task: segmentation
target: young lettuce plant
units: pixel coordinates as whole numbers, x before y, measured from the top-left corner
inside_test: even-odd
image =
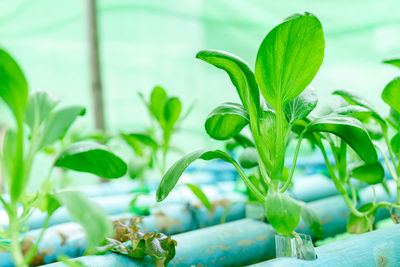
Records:
[[[90,252],[97,246],[104,237],[112,233],[112,225],[103,212],[96,204],[81,193],[76,191],[66,191],[54,192],[49,181],[45,183],[43,189],[32,195],[28,190],[28,186],[31,176],[31,171],[36,155],[46,147],[61,139],[76,118],[84,113],[84,108],[77,106],[73,106],[56,109],[57,102],[53,101],[45,92],[37,92],[29,96],[28,84],[22,71],[14,59],[4,50],[0,48],[0,97],[11,111],[15,124],[9,127],[5,135],[4,144],[0,156],[0,160],[4,185],[6,192],[1,192],[0,200],[9,218],[8,236],[11,242],[0,242],[1,248],[11,253],[14,263],[18,267],[25,267],[36,261],[35,257],[38,247],[52,215],[61,206],[65,206],[72,218],[82,225],[86,232]],[[101,145],[93,142],[79,142],[71,145],[60,154],[50,168],[48,178],[50,178],[53,167],[58,167],[91,173],[106,178],[115,178],[120,177],[126,173],[127,167],[123,160]],[[40,235],[35,242],[23,249],[20,238],[23,234],[24,223],[28,221],[33,211],[38,209],[47,213]]]
[[[277,232],[284,235],[293,235],[302,214],[310,218],[305,206],[284,193],[292,181],[299,145],[289,173],[285,174],[284,162],[286,149],[293,123],[304,118],[316,107],[316,98],[312,90],[305,90],[317,73],[323,61],[325,41],[322,26],[317,17],[310,13],[292,15],[269,32],[261,44],[258,50],[254,74],[246,62],[234,55],[226,52],[209,50],[199,52],[196,57],[227,72],[238,93],[241,103],[224,103],[213,110],[206,120],[205,127],[208,134],[213,138],[219,140],[226,140],[239,135],[245,126],[249,126],[254,143],[260,178],[260,182],[256,182],[249,177],[232,157],[220,150],[204,150],[196,151],[187,155],[174,164],[165,174],[157,190],[157,200],[161,201],[166,198],[175,185],[186,168],[196,159],[210,160],[218,158],[232,164],[236,169],[242,179],[254,196],[265,208],[267,219]]]

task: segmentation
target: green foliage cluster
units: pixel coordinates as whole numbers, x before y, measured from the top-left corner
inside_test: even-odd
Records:
[[[381,149],[372,138],[383,136],[388,146],[393,165],[391,172],[397,182],[399,169],[398,164],[398,143],[400,139],[397,134],[389,141],[387,136],[388,122],[398,130],[398,104],[400,79],[395,79],[387,85],[382,94],[382,99],[392,107],[391,119],[385,120],[364,101],[347,92],[337,90],[334,94],[342,96],[349,105],[334,110],[322,116],[314,117],[310,114],[317,105],[316,92],[311,88],[307,87],[316,75],[323,61],[325,41],[321,24],[314,14],[304,13],[290,16],[266,35],[258,50],[254,73],[245,61],[234,55],[226,52],[210,50],[201,51],[197,54],[198,58],[226,72],[235,87],[242,103],[225,103],[212,110],[205,123],[205,128],[208,135],[217,140],[233,141],[237,144],[228,143],[230,148],[239,145],[245,148],[239,158],[239,163],[226,153],[219,150],[203,150],[190,153],[177,162],[166,172],[157,191],[157,201],[163,201],[174,187],[187,166],[197,159],[210,160],[218,158],[230,163],[235,167],[249,190],[252,197],[264,206],[268,221],[278,233],[286,235],[297,235],[294,231],[302,216],[316,236],[322,236],[322,229],[317,215],[303,203],[294,199],[285,193],[292,181],[298,155],[302,141],[306,139],[321,150],[332,180],[351,212],[348,224],[348,231],[361,233],[372,229],[374,217],[377,209],[382,207],[390,209],[397,207],[398,203],[380,202],[373,201],[357,209],[358,205],[357,190],[351,182],[351,178],[370,185],[382,184],[387,189],[383,167],[378,160],[377,147]],[[289,143],[293,138],[298,138],[292,165],[289,169],[284,166],[286,150]],[[382,129],[381,133],[374,133],[363,124],[370,120],[375,121]],[[335,160],[333,166],[329,161],[325,147],[328,143]],[[255,175],[247,175],[243,168],[255,169]],[[251,137],[247,137],[242,131],[248,126]],[[390,61],[390,64],[396,65],[399,61]]]
[[[146,107],[150,118],[151,125],[145,132],[137,132],[121,133],[122,138],[132,149],[136,157],[131,160],[129,167],[129,176],[134,179],[143,176],[145,170],[153,168],[158,169],[162,175],[165,171],[167,162],[167,156],[170,151],[175,150],[179,152],[179,148],[171,146],[171,137],[178,131],[183,120],[188,116],[192,109],[193,105],[183,114],[181,100],[177,97],[168,96],[164,88],[155,85],[147,101],[143,94],[139,93],[139,96]]]
[[[84,115],[85,108],[78,106],[58,107],[59,102],[53,99],[48,93],[40,91],[29,94],[28,84],[22,71],[13,58],[4,50],[0,48],[0,97],[9,108],[13,115],[15,125],[7,125],[2,149],[0,155],[2,170],[2,179],[4,183],[4,192],[1,192],[0,199],[9,218],[9,244],[2,242],[1,247],[11,253],[16,266],[28,266],[34,258],[40,242],[54,212],[61,206],[66,207],[72,218],[82,225],[85,230],[89,246],[87,251],[94,251],[96,246],[102,241],[104,237],[112,234],[112,225],[103,212],[94,202],[79,192],[67,190],[57,192],[52,185],[51,174],[54,167],[89,173],[105,178],[117,178],[123,176],[127,170],[127,166],[125,162],[106,147],[94,142],[81,142],[73,143],[58,155],[52,166],[42,166],[49,168],[49,174],[42,187],[39,191],[33,194],[27,190],[29,183],[31,171],[36,155],[48,147],[63,139],[68,130],[77,118]],[[36,243],[31,246],[27,252],[23,253],[19,238],[25,223],[36,209],[48,213]],[[9,200],[5,196],[6,192],[10,195]]]

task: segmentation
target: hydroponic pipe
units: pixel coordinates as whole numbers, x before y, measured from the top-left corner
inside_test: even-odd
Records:
[[[317,259],[312,261],[305,261],[292,258],[281,258],[259,263],[251,266],[264,267],[284,267],[288,266],[297,267],[316,267],[356,266],[368,267],[383,266],[399,266],[400,260],[400,232],[400,224],[383,229],[377,230],[322,246],[316,248]]]
[[[126,195],[110,196],[99,198],[92,198],[102,209],[107,215],[114,215],[128,212],[132,200],[134,195],[132,194],[124,194]],[[220,184],[217,186],[203,186],[202,188],[206,195],[208,195],[211,201],[218,201],[222,199],[237,201],[245,201],[246,197],[241,194],[232,192],[234,185],[231,182],[231,185],[225,184]],[[175,192],[173,191],[166,201],[159,204],[159,205],[164,206],[175,203],[196,203],[199,201],[187,187],[179,187]],[[41,227],[46,217],[45,213],[36,210],[24,226],[28,227],[30,229],[36,229]],[[55,212],[51,218],[49,224],[50,226],[71,221],[68,211],[62,207]],[[143,195],[139,196],[135,204],[138,206],[153,206],[157,205],[154,193],[149,195]],[[4,228],[8,228],[8,216],[5,210],[0,210],[0,226]],[[226,190],[232,188],[229,194]]]
[[[316,175],[305,178],[298,179],[295,184],[290,193],[297,199],[307,201],[313,200],[338,194],[332,182],[326,177],[322,175]],[[123,195],[109,196],[98,198],[92,198],[96,203],[100,205],[104,212],[109,215],[125,213],[129,210],[130,203],[133,198],[133,194],[125,194]],[[201,186],[202,189],[212,202],[228,198],[237,201],[245,201],[245,196],[237,193],[232,193],[235,186],[233,182],[221,182],[214,185],[205,185]],[[168,205],[174,203],[195,203],[199,201],[186,186],[180,186],[171,192],[171,194],[159,205]],[[45,219],[46,214],[39,211],[35,211],[25,226],[31,229],[36,229],[41,227]],[[54,225],[71,221],[71,219],[65,208],[61,208],[54,213],[50,221],[49,225]],[[147,195],[140,195],[137,200],[136,206],[155,206],[156,204],[154,193]],[[0,225],[4,228],[8,228],[8,216],[4,210],[0,210]]]
[[[240,266],[271,257],[273,252],[269,248],[274,247],[274,231],[270,225],[255,220],[247,219],[237,221],[172,236],[178,242],[175,259],[168,265],[173,266]],[[154,266],[154,261],[148,257],[142,260],[133,260],[125,256],[113,253],[100,256],[88,256],[75,259],[81,262],[88,267],[123,267]],[[66,267],[61,263],[56,263],[45,266],[48,267]]]
[[[168,234],[172,234],[190,231],[203,227],[219,224],[226,207],[220,205],[215,207],[215,210],[211,213],[204,207],[195,208],[181,204],[177,204],[166,207],[158,207],[154,213],[150,216],[144,217],[140,224],[140,228],[148,232],[161,231]],[[75,257],[82,256],[87,246],[84,232],[80,225],[73,223],[67,223],[54,226],[47,229],[40,244],[38,249],[37,260],[41,263],[50,263],[56,260],[58,255],[66,255],[70,257]],[[231,221],[238,220],[245,217],[245,209],[243,203],[239,203],[232,206],[227,214],[226,221]],[[13,266],[11,255],[8,253],[0,253],[0,259],[1,267]],[[24,238],[24,242],[28,242],[31,244],[36,240],[40,233],[39,229],[27,232]],[[115,216],[111,219],[129,219],[132,215],[126,214]]]
[[[172,237],[178,242],[177,253],[170,266],[243,266],[266,259],[271,258],[275,255],[275,249],[274,240],[275,232],[270,225],[253,220],[245,219],[230,223],[207,228],[178,235]],[[400,249],[393,251],[400,239],[400,233],[394,234],[393,229],[398,231],[399,225],[397,228],[387,229],[370,233],[366,235],[361,235],[355,239],[342,241],[336,244],[324,246],[317,250],[318,260],[309,262],[292,259],[281,259],[265,262],[261,266],[293,266],[376,266],[380,263],[385,263],[388,256],[392,264],[398,262]],[[75,259],[89,267],[118,266],[132,267],[141,266],[149,266],[154,263],[148,258],[141,260],[133,260],[118,254],[108,254],[101,256],[88,256]],[[324,222],[324,232],[334,229],[326,226],[334,224],[334,220]],[[327,209],[325,216],[330,212],[330,217],[345,217],[344,214],[333,214],[331,209]],[[345,204],[334,197],[329,199],[336,201],[336,205]],[[47,267],[60,267],[65,265],[59,263],[50,265]],[[298,230],[305,227],[302,222]],[[350,250],[356,244],[358,249]],[[319,203],[312,203],[315,208]],[[387,249],[394,249],[387,254]],[[345,224],[340,227],[336,229],[344,228]],[[385,266],[397,266],[393,264]],[[364,259],[356,259],[361,258],[360,253]]]
[[[213,220],[209,220],[209,214],[204,207],[192,210],[186,208],[186,212],[182,212],[182,206],[176,205],[174,209],[172,206],[167,207],[159,212],[144,218],[142,229],[143,228],[150,232],[154,230],[163,231],[169,233],[174,233],[196,229],[200,226],[206,226],[218,223],[218,219],[223,209],[222,207],[213,214]],[[309,204],[317,213],[322,220],[323,230],[325,237],[331,236],[345,231],[347,222],[348,210],[343,200],[339,197],[332,197],[326,199],[309,203]],[[80,235],[71,236],[65,241],[64,239],[58,237],[54,239],[54,233],[64,233],[69,236],[71,232],[78,232],[73,230],[68,226],[63,232],[61,228],[56,227],[51,229],[45,236],[49,235],[49,244],[43,243],[40,247],[47,251],[51,248],[55,248],[54,253],[46,256],[46,260],[53,260],[57,254],[66,254],[73,258],[82,255],[84,248],[83,232],[81,231]],[[268,225],[267,232],[259,231],[265,235],[263,238],[267,239],[269,247],[256,248],[265,252],[267,258],[273,257],[275,252],[274,243],[274,230]],[[227,220],[236,220],[244,216],[244,204],[239,204],[233,206]],[[366,188],[361,193],[362,202],[364,203],[371,200],[369,196],[365,196],[371,191],[371,188]],[[312,234],[302,221],[296,231]],[[389,200],[383,191],[377,189],[377,200]],[[377,213],[377,220],[387,217],[389,215],[384,212]],[[63,240],[64,244],[68,242],[76,243],[76,245],[72,245],[72,250],[68,247],[62,245]],[[194,238],[187,238],[192,241],[185,246],[190,246],[198,241]],[[395,191],[395,183],[390,183],[391,188]],[[38,231],[26,235],[35,236]],[[235,255],[227,254],[226,257],[236,257]],[[221,239],[226,237],[211,237]],[[185,256],[190,259],[191,254]],[[202,237],[207,240],[207,236]],[[245,228],[253,227],[250,225]],[[225,246],[223,243],[219,246]],[[193,224],[196,219],[197,223]],[[230,234],[236,235],[234,232]],[[246,239],[246,236],[241,237]],[[230,254],[230,251],[225,252]]]

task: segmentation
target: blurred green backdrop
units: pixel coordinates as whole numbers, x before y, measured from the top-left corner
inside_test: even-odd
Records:
[[[223,102],[237,100],[236,93],[225,73],[194,58],[199,49],[219,49],[234,53],[245,59],[253,66],[259,44],[270,29],[292,13],[307,11],[315,13],[323,23],[326,39],[325,60],[312,86],[318,90],[320,105],[334,103],[337,99],[329,96],[331,91],[338,89],[353,90],[366,97],[378,109],[384,109],[380,96],[381,91],[386,83],[399,72],[395,68],[380,64],[382,59],[400,55],[400,2],[396,0],[303,0],[281,1],[243,0],[100,0],[98,4],[103,79],[105,94],[106,120],[109,130],[115,132],[119,130],[141,130],[147,123],[147,114],[136,93],[141,90],[147,96],[154,85],[162,85],[172,94],[182,97],[186,107],[195,100],[196,108],[184,125],[183,137],[174,141],[182,144],[190,151],[209,142],[203,130],[204,119],[215,106]],[[82,104],[88,107],[87,121],[93,126],[93,116],[91,108],[88,54],[85,14],[85,0],[58,1],[50,0],[0,0],[0,43],[18,59],[26,73],[32,89],[41,88],[53,92],[68,103]]]

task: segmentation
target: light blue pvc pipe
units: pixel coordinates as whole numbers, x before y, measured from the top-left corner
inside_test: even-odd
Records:
[[[307,201],[316,199],[317,197],[322,198],[337,194],[336,190],[331,181],[323,175],[315,175],[305,178],[297,179],[292,190],[294,197],[300,200]],[[130,206],[130,202],[133,198],[133,194],[127,194],[123,195],[114,195],[93,199],[103,210],[106,214],[111,215],[119,214],[127,212]],[[235,184],[232,182],[227,181],[225,182],[220,182],[215,185],[202,185],[201,188],[210,199],[211,201],[228,197],[237,201],[245,201],[246,197],[238,193],[233,193]],[[158,204],[163,206],[175,203],[197,203],[198,199],[193,194],[186,186],[177,186],[164,201]],[[31,229],[36,229],[41,227],[45,219],[46,214],[36,210],[25,226]],[[65,208],[59,208],[53,215],[50,221],[50,225],[54,225],[71,221],[68,213]],[[155,193],[147,195],[140,195],[136,203],[137,206],[154,206],[157,204],[155,200]],[[0,226],[8,228],[8,217],[4,210],[0,210]]]
[[[268,261],[253,265],[259,267],[284,267],[288,266],[297,267],[312,267],[314,266],[323,267],[352,266],[357,267],[376,267],[374,266],[396,267],[400,265],[400,225],[395,226],[370,232],[339,241],[316,248],[318,259],[311,261],[307,261],[290,258],[281,258]]]
[[[240,266],[265,259],[271,256],[270,249],[274,245],[273,240],[274,232],[269,225],[261,222],[249,219],[245,219],[233,222],[206,228],[173,236],[178,243],[175,259],[168,266]],[[148,257],[143,260],[133,260],[127,257],[113,253],[100,256],[88,256],[75,259],[83,263],[88,267],[108,267],[110,266],[117,267],[153,266],[154,262]],[[61,263],[46,265],[48,267],[66,267]]]
[[[220,223],[221,217],[225,210],[224,206],[217,206],[211,214],[205,207],[195,208],[179,204],[171,205],[167,207],[158,207],[151,216],[144,217],[140,227],[147,232],[152,232],[156,231],[168,234],[174,234],[194,230],[202,227],[206,227]],[[66,255],[70,257],[78,257],[83,255],[87,245],[85,238],[85,234],[82,228],[77,223],[67,223],[54,226],[47,229],[39,246],[39,255],[41,252],[45,253],[44,263],[49,263],[55,261],[58,255]],[[227,222],[244,218],[245,208],[243,202],[232,206],[226,219]],[[8,253],[0,253],[0,259],[1,267],[9,267],[13,266],[11,255]],[[34,241],[38,236],[41,230],[37,229],[26,233],[25,238],[30,239]],[[114,217],[113,219],[127,219],[132,216],[128,214],[123,214]]]
[[[129,210],[130,203],[133,198],[134,194],[126,194],[124,195],[109,196],[100,198],[93,198],[92,200],[98,204],[107,215],[114,215],[124,213]],[[205,185],[201,187],[206,194],[210,199],[212,201],[224,198],[230,199],[236,201],[245,201],[246,197],[243,195],[238,193],[232,192],[234,186],[233,182],[227,182],[225,183],[218,183],[216,186],[212,185]],[[197,203],[198,200],[188,188],[184,186],[180,186],[176,188],[176,190],[172,191],[169,197],[158,205],[165,206],[175,203]],[[71,221],[68,211],[63,206],[53,214],[48,225],[54,225]],[[41,227],[46,217],[46,213],[36,210],[32,215],[28,222],[24,225],[30,229],[36,229]],[[156,206],[156,202],[155,193],[148,195],[140,195],[136,203],[137,206]],[[0,210],[0,226],[4,228],[8,228],[8,216],[4,210]]]
[[[174,233],[198,228],[198,225],[193,223],[193,218],[203,218],[200,220],[206,222],[200,226],[212,225],[218,222],[217,215],[212,221],[208,221],[208,214],[204,207],[196,212],[200,212],[193,216],[189,215],[190,211],[187,210],[186,216],[182,216],[182,206],[168,207],[163,207],[165,210],[158,214],[153,212],[153,216],[145,217],[143,223],[143,228],[150,232],[155,229],[171,233]],[[314,209],[322,220],[323,227],[323,231],[326,237],[334,235],[345,231],[347,222],[348,210],[343,200],[338,196],[329,198],[309,203],[310,207]],[[267,257],[272,257],[275,255],[274,238],[274,231],[269,225],[268,236],[267,236],[269,247],[258,248],[265,252]],[[235,212],[227,220],[232,220],[240,218],[244,215],[244,205],[234,206]],[[57,253],[72,253],[68,256],[75,257],[82,254],[75,254],[76,250],[69,252],[65,250],[58,243],[52,246],[58,248]],[[371,188],[362,189],[361,196],[363,204],[371,199],[367,195],[371,192]],[[313,233],[305,226],[303,221],[301,221],[296,231],[311,234]],[[377,200],[389,200],[385,195],[386,193],[381,190],[377,190]],[[377,216],[378,220],[388,216],[386,212],[379,212]],[[199,242],[194,238],[189,245],[184,245],[190,247],[192,243]],[[395,183],[390,183],[391,188],[395,191]],[[171,214],[176,214],[176,217],[171,217]],[[236,257],[229,254],[227,257]],[[208,257],[208,255],[202,255],[202,257]],[[222,209],[217,212],[222,212]],[[167,218],[165,214],[169,215]],[[204,237],[206,240],[208,237]]]

